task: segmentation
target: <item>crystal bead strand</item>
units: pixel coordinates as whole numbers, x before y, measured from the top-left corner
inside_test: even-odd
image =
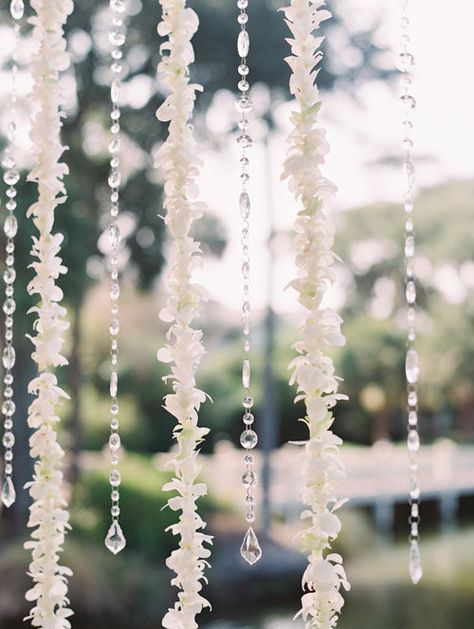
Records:
[[[237,6],[240,11],[237,18],[240,28],[237,43],[238,53],[241,59],[238,71],[240,78],[238,85],[239,95],[237,101],[237,108],[241,115],[238,125],[240,130],[237,140],[241,150],[240,162],[241,166],[241,190],[239,200],[239,207],[242,220],[241,242],[242,250],[242,316],[243,350],[242,382],[244,390],[244,397],[243,401],[244,413],[243,417],[244,429],[241,435],[240,440],[242,447],[247,450],[251,450],[256,447],[258,440],[257,433],[253,430],[254,416],[252,412],[253,402],[250,379],[251,372],[250,353],[251,310],[249,296],[250,280],[249,231],[250,226],[249,222],[251,202],[247,187],[249,179],[249,160],[247,152],[253,143],[248,133],[249,124],[247,114],[251,111],[252,105],[248,95],[249,85],[247,78],[249,71],[247,60],[250,44],[250,39],[246,27],[248,20],[247,8],[249,0],[238,0]],[[245,490],[246,520],[249,524],[241,548],[241,555],[251,565],[258,561],[262,555],[262,551],[252,525],[255,520],[255,501],[254,492],[257,482],[257,478],[254,468],[254,456],[250,453],[244,456],[245,467],[242,477],[242,483]]]
[[[419,547],[419,520],[420,490],[418,476],[418,453],[420,446],[418,426],[418,381],[420,373],[419,359],[416,349],[416,282],[414,266],[415,250],[415,241],[413,211],[414,207],[415,169],[412,152],[413,148],[413,113],[416,103],[412,93],[412,70],[414,66],[414,57],[410,49],[408,6],[409,0],[401,0],[401,49],[398,66],[401,73],[401,100],[404,112],[403,123],[403,135],[405,190],[404,202],[405,222],[405,244],[404,248],[405,264],[405,291],[407,314],[407,349],[405,366],[407,390],[407,410],[408,414],[407,443],[409,458],[409,477],[410,485],[409,494],[410,514],[409,518],[410,530],[409,540],[410,544],[409,575],[413,583],[417,584],[423,575]]]
[[[4,506],[8,508],[15,502],[16,494],[12,479],[13,469],[13,448],[15,440],[13,430],[13,419],[15,411],[15,404],[13,400],[13,386],[14,380],[12,372],[16,357],[13,342],[13,316],[16,306],[14,295],[14,284],[16,273],[14,266],[14,253],[15,245],[14,241],[18,228],[18,223],[14,212],[17,206],[16,198],[17,192],[16,186],[19,180],[19,176],[14,155],[14,150],[16,135],[17,78],[18,70],[17,58],[20,30],[19,20],[24,16],[24,5],[23,0],[11,0],[10,11],[14,22],[14,32],[15,40],[12,54],[11,67],[10,118],[8,127],[7,140],[7,145],[2,163],[5,170],[3,177],[5,183],[8,187],[6,191],[7,200],[6,207],[8,213],[5,219],[4,228],[6,239],[6,254],[4,275],[5,291],[5,299],[3,305],[3,310],[5,314],[4,345],[2,360],[4,369],[3,380],[4,384],[2,406],[2,413],[4,417],[4,432],[3,436],[4,456],[4,477],[1,498]]]
[[[111,512],[112,522],[105,540],[106,547],[114,554],[118,554],[126,546],[126,540],[119,522],[120,509],[119,504],[120,497],[119,490],[121,475],[118,467],[121,442],[119,431],[118,374],[118,358],[119,348],[118,339],[120,327],[119,318],[119,301],[120,290],[118,260],[118,254],[121,238],[118,222],[119,206],[119,190],[121,181],[120,164],[120,107],[119,102],[121,86],[122,60],[123,53],[122,48],[126,40],[126,25],[124,20],[125,4],[124,0],[110,0],[110,7],[112,14],[112,27],[109,34],[109,40],[113,47],[111,53],[112,62],[111,64],[112,80],[110,93],[112,106],[111,115],[111,139],[109,145],[109,151],[111,155],[108,183],[110,190],[110,212],[109,235],[111,250],[108,260],[109,264],[111,283],[110,295],[111,301],[111,318],[110,323],[111,351],[110,392],[111,404],[111,432],[109,440],[111,467],[109,478],[111,489]]]

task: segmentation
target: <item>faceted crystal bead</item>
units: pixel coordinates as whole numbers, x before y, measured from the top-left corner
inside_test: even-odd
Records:
[[[120,485],[121,481],[121,475],[118,469],[115,469],[110,472],[109,477],[109,481],[112,487],[117,487]]]
[[[111,514],[114,518],[119,516],[120,514],[120,509],[118,505],[113,505],[111,509]]]
[[[15,186],[18,182],[20,177],[18,171],[14,170],[7,170],[4,174],[3,178],[5,183],[10,186]]]
[[[410,426],[416,426],[418,422],[418,416],[416,411],[410,411],[408,414],[408,422]]]
[[[2,407],[2,414],[6,416],[10,416],[14,415],[16,409],[16,405],[15,404],[12,400],[8,399],[7,399],[3,402]]]
[[[117,450],[119,449],[121,444],[121,440],[119,435],[118,433],[114,433],[110,435],[109,442],[109,446],[111,450]]]
[[[110,382],[110,396],[114,398],[117,396],[118,388],[118,375],[116,371],[112,371],[111,373]]]
[[[241,433],[240,440],[241,445],[246,449],[254,449],[258,442],[258,437],[255,431],[250,429],[246,429]]]
[[[407,441],[407,445],[410,452],[416,452],[418,451],[420,447],[420,443],[419,436],[417,430],[411,429],[408,433]]]
[[[111,245],[113,249],[116,249],[120,243],[121,239],[121,235],[120,230],[117,224],[118,223],[113,222],[109,227],[109,237]]]
[[[414,57],[411,53],[407,52],[402,52],[398,57],[397,63],[398,67],[402,72],[406,72],[411,70],[415,66],[415,61]]]
[[[411,542],[410,549],[409,574],[412,581],[415,585],[422,579],[423,573],[419,548],[418,542],[415,540]]]
[[[252,102],[248,96],[241,96],[237,99],[236,103],[236,107],[239,112],[243,113],[247,113],[251,111],[252,109]]]
[[[15,350],[12,346],[8,346],[4,348],[2,357],[2,361],[3,365],[6,369],[10,369],[14,366],[16,358],[16,355]]]
[[[413,349],[409,349],[406,356],[405,368],[407,381],[411,384],[417,384],[420,373],[419,360],[417,352]]]
[[[15,20],[19,20],[23,17],[24,13],[24,4],[23,0],[12,0],[10,4],[10,12],[12,16]]]
[[[6,218],[4,224],[4,229],[5,235],[9,238],[14,238],[17,233],[18,228],[18,224],[17,220],[15,216],[10,213]]]
[[[249,83],[245,80],[241,80],[238,84],[238,89],[243,92],[244,92],[248,91],[250,87]]]
[[[262,551],[257,538],[254,531],[250,526],[245,535],[243,542],[241,546],[241,554],[244,559],[251,565],[255,564],[262,556]]]
[[[12,480],[10,476],[6,476],[3,483],[1,499],[5,507],[8,508],[14,503],[16,498],[16,494],[14,486]]]
[[[243,191],[240,195],[239,200],[239,205],[241,216],[245,219],[249,217],[250,211],[250,198],[248,193]]]
[[[408,404],[413,407],[417,405],[418,400],[416,391],[410,391],[408,395]]]
[[[237,45],[238,52],[241,58],[245,58],[248,56],[250,45],[250,40],[248,32],[244,30],[239,33]]]
[[[125,42],[125,34],[120,30],[117,29],[112,31],[109,35],[109,39],[113,46],[122,46]]]
[[[408,235],[405,241],[405,256],[408,257],[413,257],[415,252],[415,242],[414,237],[410,235],[409,237]]]
[[[111,87],[111,99],[113,103],[117,103],[119,101],[121,84],[120,80],[116,79],[115,78],[112,82]]]
[[[249,425],[253,424],[254,420],[254,416],[252,413],[246,412],[243,417],[243,421],[246,425],[250,426]]]
[[[243,387],[247,389],[250,387],[250,362],[248,359],[244,359],[243,363],[242,376]]]
[[[245,64],[241,64],[238,68],[238,73],[243,76],[247,76],[249,72],[249,69],[247,65]]]
[[[243,400],[243,404],[244,408],[249,409],[253,406],[254,401],[252,397],[250,396],[246,396]]]
[[[7,298],[3,305],[3,310],[5,314],[10,315],[14,313],[16,308],[16,305],[14,300],[10,298]]]
[[[410,109],[414,109],[416,106],[416,102],[414,97],[408,94],[405,94],[400,97],[400,100],[405,109],[410,110]]]
[[[243,474],[242,478],[242,482],[245,487],[255,487],[257,481],[255,472],[251,471],[253,470],[248,470]]]
[[[416,287],[415,282],[411,280],[411,281],[407,282],[406,289],[406,299],[409,304],[411,304],[415,303],[416,299]]]
[[[117,13],[124,13],[125,9],[125,4],[124,0],[111,0],[110,2],[110,6],[113,11]]]
[[[255,513],[252,511],[250,511],[246,513],[245,518],[248,523],[253,523],[255,520]]]
[[[5,284],[13,284],[16,278],[16,272],[14,268],[8,268],[4,271],[3,278]]]
[[[112,300],[116,300],[119,298],[120,292],[120,287],[118,283],[113,283],[111,288],[110,295]]]
[[[7,155],[3,158],[2,163],[2,167],[5,169],[11,169],[15,167],[16,163],[12,155]]]
[[[248,16],[246,13],[242,13],[238,15],[237,20],[240,25],[246,24],[248,21]]]
[[[9,449],[13,447],[15,443],[15,438],[13,433],[9,431],[8,431],[4,433],[2,441],[4,447]]]
[[[250,148],[252,145],[252,140],[250,136],[246,134],[245,134],[238,136],[237,141],[241,147],[242,148]]]
[[[248,6],[248,0],[238,0],[237,3],[237,7],[242,10],[246,9]]]
[[[122,530],[119,523],[115,520],[110,527],[106,538],[105,539],[105,544],[108,549],[115,555],[124,549],[126,545],[126,541]]]
[[[108,183],[111,188],[116,188],[120,186],[121,178],[120,174],[118,170],[114,169],[110,174],[109,178],[108,179]]]
[[[113,319],[110,325],[110,326],[109,330],[111,335],[115,336],[118,335],[120,328],[118,319]]]

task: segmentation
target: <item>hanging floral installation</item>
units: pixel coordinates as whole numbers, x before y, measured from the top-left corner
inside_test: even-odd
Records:
[[[345,470],[338,453],[342,440],[331,431],[334,418],[332,410],[338,400],[348,397],[338,393],[338,381],[332,360],[327,354],[328,347],[344,345],[345,339],[341,332],[342,319],[334,310],[323,305],[324,296],[334,282],[334,273],[331,267],[336,257],[332,249],[334,234],[326,215],[326,208],[336,189],[320,172],[329,149],[324,130],[318,124],[318,114],[321,104],[316,80],[319,71],[316,67],[322,59],[321,45],[323,38],[312,33],[332,14],[322,8],[325,0],[291,0],[290,5],[282,10],[292,35],[289,41],[293,55],[286,59],[291,69],[290,90],[296,101],[298,109],[291,114],[292,131],[287,140],[289,146],[282,177],[288,179],[290,189],[301,207],[296,219],[294,241],[298,277],[289,284],[297,291],[298,300],[307,311],[301,329],[301,339],[293,345],[298,355],[289,365],[292,372],[290,384],[296,383],[298,394],[295,401],[304,400],[307,415],[301,420],[308,426],[309,438],[304,444],[302,497],[305,507],[301,515],[306,527],[297,536],[303,552],[308,553],[309,563],[302,580],[303,589],[301,613],[307,628],[329,629],[335,626],[344,601],[339,589],[349,587],[340,555],[331,552],[331,543],[338,535],[342,524],[335,512],[345,501],[336,498],[338,482],[345,478]]]
[[[206,394],[196,387],[195,375],[204,351],[201,330],[192,327],[193,320],[199,315],[202,300],[207,297],[204,289],[192,281],[193,270],[201,263],[200,244],[190,236],[191,224],[203,214],[204,204],[197,201],[198,191],[196,180],[201,164],[197,151],[191,123],[196,93],[202,86],[190,83],[189,66],[195,59],[191,40],[198,27],[198,18],[195,12],[186,6],[186,0],[160,0],[164,12],[158,28],[158,35],[169,38],[159,47],[162,58],[158,68],[158,78],[169,94],[157,112],[158,121],[169,122],[168,138],[157,153],[157,165],[163,173],[165,221],[170,238],[167,269],[165,280],[168,296],[166,306],[160,313],[160,318],[170,324],[166,344],[158,353],[158,360],[172,365],[171,372],[164,380],[171,380],[173,392],[165,397],[165,407],[177,420],[174,433],[177,443],[177,455],[171,463],[175,476],[163,489],[178,493],[169,499],[168,506],[174,511],[180,511],[178,522],[169,528],[179,539],[178,547],[167,560],[167,566],[177,574],[170,583],[180,589],[175,606],[167,612],[163,620],[163,627],[170,629],[193,629],[198,627],[195,618],[209,603],[200,593],[210,551],[207,546],[213,539],[202,531],[206,525],[197,510],[197,499],[207,493],[206,484],[197,481],[201,466],[198,460],[198,448],[209,430],[198,425],[199,406],[206,400]]]
[[[66,190],[62,179],[68,172],[68,166],[60,160],[65,149],[60,140],[62,99],[58,76],[69,66],[70,61],[63,32],[64,25],[73,8],[72,0],[32,0],[31,5],[35,13],[31,18],[35,48],[31,69],[34,84],[32,97],[33,108],[31,136],[35,165],[28,178],[38,184],[38,201],[29,208],[28,216],[32,218],[38,233],[33,239],[32,255],[35,260],[32,265],[35,275],[28,287],[29,294],[38,296],[38,304],[30,310],[35,316],[32,355],[39,373],[30,383],[28,391],[36,397],[29,408],[28,423],[34,432],[30,440],[30,455],[36,460],[33,479],[27,486],[33,499],[28,526],[34,529],[25,547],[33,552],[29,572],[35,584],[26,594],[27,600],[36,602],[28,617],[34,627],[46,629],[69,629],[71,625],[68,618],[72,613],[67,596],[67,578],[72,574],[69,568],[60,565],[59,560],[69,519],[67,504],[62,491],[62,465],[63,451],[58,442],[55,426],[59,420],[57,406],[61,399],[67,397],[58,385],[53,369],[68,363],[62,354],[63,336],[69,325],[66,319],[66,309],[60,305],[63,295],[56,282],[60,275],[67,272],[59,256],[63,235],[53,232],[55,207],[66,200]]]

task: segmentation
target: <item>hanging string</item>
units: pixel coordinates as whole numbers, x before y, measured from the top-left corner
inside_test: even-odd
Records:
[[[158,359],[169,366],[170,372],[163,380],[171,384],[172,392],[165,396],[164,407],[176,420],[173,432],[176,442],[176,451],[170,465],[174,473],[173,479],[164,485],[163,490],[173,492],[167,503],[171,510],[178,513],[178,521],[169,527],[178,544],[165,563],[176,574],[171,583],[178,588],[177,600],[164,616],[162,626],[168,629],[193,629],[197,627],[196,617],[209,603],[202,595],[204,572],[211,554],[208,547],[213,538],[202,531],[207,526],[198,511],[198,500],[207,493],[207,485],[199,480],[201,469],[199,447],[210,430],[199,425],[199,410],[207,395],[196,386],[196,374],[205,350],[202,342],[203,332],[194,325],[200,313],[203,300],[207,298],[206,290],[193,280],[194,270],[201,264],[201,246],[192,236],[193,222],[202,216],[205,205],[197,200],[199,193],[196,180],[202,164],[194,136],[192,122],[196,92],[203,87],[191,82],[189,66],[194,60],[192,38],[199,25],[198,15],[182,0],[159,0],[163,11],[157,34],[167,38],[160,46],[161,59],[158,68],[158,80],[168,95],[155,114],[160,122],[169,123],[166,141],[160,147],[156,155],[156,161],[164,180],[163,208],[167,211],[164,219],[169,237],[167,256],[168,262],[164,280],[167,293],[166,305],[160,312],[160,319],[169,324],[165,345],[158,352]]]
[[[4,232],[6,237],[5,254],[5,269],[3,277],[5,286],[5,299],[3,305],[3,310],[5,315],[4,342],[2,361],[4,369],[3,378],[4,386],[3,390],[2,411],[4,418],[4,432],[3,436],[4,456],[4,478],[2,486],[1,500],[5,507],[9,507],[16,501],[16,491],[12,480],[13,468],[13,449],[15,441],[13,430],[13,421],[16,408],[13,400],[14,390],[14,379],[12,371],[16,360],[15,350],[13,345],[14,333],[13,327],[14,321],[13,317],[16,307],[14,295],[14,284],[16,276],[14,255],[15,247],[15,238],[18,228],[18,222],[14,212],[17,207],[17,185],[20,177],[14,155],[16,140],[17,97],[17,83],[18,67],[17,56],[19,48],[20,26],[19,22],[24,16],[24,5],[22,0],[12,0],[10,7],[10,12],[14,22],[14,43],[11,61],[11,83],[9,119],[7,137],[7,143],[2,162],[2,166],[5,170],[3,177],[5,183],[8,187],[6,193],[7,198],[6,207],[8,213],[4,223]]]
[[[405,367],[406,376],[408,419],[407,434],[407,443],[409,458],[409,476],[410,534],[409,538],[410,546],[409,572],[411,580],[415,584],[419,582],[423,574],[419,548],[419,523],[420,489],[418,475],[418,454],[420,446],[418,415],[418,382],[420,374],[419,358],[416,349],[416,302],[417,292],[414,263],[415,259],[415,239],[413,214],[415,197],[415,167],[413,159],[413,118],[416,102],[412,94],[412,72],[415,62],[410,46],[409,27],[409,0],[401,0],[401,50],[398,57],[398,66],[401,73],[401,100],[404,112],[402,124],[403,128],[403,136],[405,190],[404,197],[405,231],[404,254],[405,258],[405,289],[407,320],[407,349]]]
[[[57,283],[59,276],[67,272],[59,256],[64,236],[53,231],[56,207],[67,200],[64,179],[69,167],[60,159],[64,149],[61,143],[62,109],[64,101],[59,82],[60,73],[69,67],[70,60],[64,35],[64,24],[73,10],[73,3],[67,0],[31,0],[34,50],[31,63],[31,73],[33,80],[32,98],[35,105],[30,132],[34,165],[28,179],[38,184],[38,200],[27,210],[36,228],[32,250],[34,276],[28,286],[28,294],[36,296],[37,303],[30,311],[35,317],[31,339],[34,346],[32,357],[37,366],[38,374],[29,384],[28,391],[34,398],[28,410],[28,425],[33,431],[30,441],[30,456],[35,460],[33,479],[26,485],[33,500],[28,525],[32,528],[31,539],[24,544],[33,553],[28,572],[35,584],[26,594],[26,599],[35,603],[29,615],[32,626],[43,629],[70,629],[69,617],[73,612],[69,609],[68,590],[68,578],[73,572],[59,562],[66,531],[71,526],[62,484],[63,479],[62,464],[64,453],[59,443],[56,428],[59,422],[58,407],[61,399],[68,396],[59,386],[55,368],[68,364],[62,353],[65,332],[69,327],[66,308],[60,304],[64,296]]]
[[[303,551],[308,557],[308,564],[302,579],[301,615],[307,628],[334,629],[344,602],[341,591],[349,587],[340,555],[330,550],[342,527],[337,511],[346,500],[337,498],[338,484],[346,475],[338,450],[343,441],[331,430],[334,420],[333,409],[339,400],[348,398],[338,392],[339,382],[332,359],[327,353],[330,346],[343,346],[346,340],[341,332],[342,319],[335,310],[324,304],[324,296],[335,280],[332,266],[336,257],[332,250],[334,231],[327,217],[327,208],[336,188],[321,172],[329,148],[325,133],[318,120],[321,101],[317,84],[318,66],[322,58],[320,47],[323,39],[318,32],[321,22],[332,16],[323,8],[324,0],[290,0],[289,6],[282,9],[292,36],[288,40],[292,54],[286,59],[291,69],[290,90],[296,102],[290,117],[291,130],[287,140],[288,147],[282,178],[288,179],[289,187],[299,205],[295,220],[293,244],[298,275],[290,284],[304,310],[304,319],[299,329],[300,337],[293,346],[297,354],[290,364],[292,376],[289,384],[297,384],[297,401],[304,401],[304,415],[301,419],[307,427],[308,434],[301,463],[303,482],[301,494],[305,506],[301,515],[304,525],[297,538]]]
[[[258,441],[257,433],[253,429],[254,417],[252,410],[254,401],[251,392],[251,365],[250,360],[251,338],[251,311],[249,294],[250,288],[250,264],[249,243],[251,202],[247,186],[250,178],[248,150],[253,144],[248,131],[249,123],[247,116],[253,106],[248,94],[250,86],[247,79],[249,72],[247,58],[250,47],[250,38],[247,30],[248,16],[247,12],[248,0],[237,0],[237,6],[240,12],[237,18],[240,29],[237,41],[237,49],[241,58],[238,70],[240,77],[238,84],[240,94],[237,99],[236,106],[241,115],[238,125],[240,132],[237,139],[241,152],[240,162],[241,168],[240,180],[241,190],[239,198],[239,207],[242,220],[241,231],[242,261],[242,324],[243,350],[242,379],[244,391],[243,405],[244,409],[243,421],[244,429],[240,437],[241,446],[248,451],[254,449]],[[246,520],[249,524],[241,546],[241,555],[251,566],[261,558],[262,551],[252,525],[255,520],[255,500],[254,493],[257,482],[257,477],[254,467],[254,456],[250,453],[244,456],[245,469],[241,479],[245,490]]]
[[[110,405],[111,417],[111,433],[109,438],[110,458],[112,468],[109,475],[109,480],[111,487],[111,513],[112,521],[105,539],[105,545],[114,554],[118,554],[126,545],[126,540],[119,522],[120,508],[119,504],[120,498],[119,488],[121,481],[121,475],[118,467],[121,442],[119,431],[118,373],[119,335],[120,328],[119,311],[120,281],[119,277],[118,258],[121,236],[118,222],[121,178],[120,167],[120,121],[121,111],[119,103],[121,89],[122,59],[123,55],[122,48],[126,40],[126,25],[124,21],[125,0],[110,0],[110,8],[112,16],[112,23],[109,35],[109,40],[113,47],[111,53],[111,68],[112,80],[110,92],[112,105],[109,150],[111,155],[108,182],[110,193],[110,221],[108,230],[111,248],[108,260],[111,284],[110,292],[111,306],[111,317],[109,330],[111,339]]]

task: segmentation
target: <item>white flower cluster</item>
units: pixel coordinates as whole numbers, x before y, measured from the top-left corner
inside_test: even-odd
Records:
[[[332,409],[338,401],[347,397],[337,393],[338,383],[332,359],[326,355],[329,347],[343,345],[345,340],[341,332],[342,319],[333,309],[322,306],[326,290],[334,283],[334,273],[331,267],[336,257],[332,249],[334,233],[324,213],[336,187],[322,175],[320,168],[329,149],[324,130],[317,126],[320,102],[316,79],[319,71],[316,67],[323,56],[319,48],[324,38],[314,36],[313,31],[332,14],[322,8],[325,0],[291,0],[289,7],[284,8],[285,20],[292,33],[290,43],[292,55],[286,59],[291,69],[290,90],[299,107],[290,115],[293,129],[287,141],[289,146],[282,177],[288,179],[290,189],[302,207],[296,218],[294,242],[298,275],[290,284],[297,292],[299,302],[308,310],[301,331],[302,338],[293,345],[298,355],[289,365],[292,372],[290,384],[296,383],[298,394],[295,401],[305,400],[306,416],[303,420],[308,426],[309,438],[304,444],[303,472],[304,482],[302,498],[306,507],[301,516],[307,525],[298,536],[303,552],[308,554],[309,564],[303,576],[302,616],[307,628],[329,629],[335,626],[344,601],[340,592],[340,587],[349,588],[340,555],[330,552],[331,544],[340,531],[341,523],[335,512],[345,501],[336,499],[337,483],[346,476],[338,450],[342,441],[330,430],[334,419]]]
[[[26,594],[27,600],[36,602],[28,617],[33,626],[45,629],[69,629],[71,625],[68,619],[72,614],[67,596],[67,579],[71,574],[70,569],[58,564],[69,519],[66,502],[62,495],[62,465],[63,451],[58,443],[55,425],[59,420],[56,410],[59,402],[66,394],[58,386],[53,369],[68,362],[62,355],[63,333],[68,327],[65,308],[60,305],[63,295],[55,281],[67,271],[58,256],[63,238],[60,234],[52,234],[55,208],[67,198],[63,180],[69,169],[60,159],[64,150],[60,140],[62,98],[59,85],[59,75],[70,63],[62,30],[68,15],[73,12],[72,0],[32,0],[31,5],[35,13],[30,19],[32,25],[35,50],[31,68],[34,84],[32,97],[34,108],[31,135],[35,165],[28,179],[38,183],[38,201],[31,206],[28,212],[38,231],[38,236],[34,238],[32,252],[35,276],[28,286],[28,293],[38,295],[38,305],[30,310],[37,316],[34,325],[35,335],[31,339],[34,345],[33,357],[40,373],[29,385],[29,392],[36,396],[29,409],[28,424],[34,431],[30,441],[30,455],[36,459],[33,479],[27,486],[33,499],[28,526],[34,529],[25,547],[33,552],[28,572],[35,584]]]
[[[202,162],[198,157],[191,124],[196,92],[202,88],[189,82],[189,65],[195,60],[191,39],[198,27],[198,17],[192,9],[186,7],[186,0],[160,0],[163,10],[163,17],[158,28],[159,35],[169,38],[161,46],[162,59],[158,67],[159,81],[170,93],[157,112],[158,120],[169,123],[168,138],[157,153],[157,164],[164,176],[164,206],[166,210],[165,222],[170,236],[169,261],[165,279],[168,295],[166,306],[159,315],[162,320],[171,324],[167,336],[167,343],[158,353],[158,360],[171,364],[171,374],[165,379],[171,379],[173,392],[165,397],[165,407],[177,420],[174,433],[179,448],[173,463],[175,478],[163,488],[178,494],[169,499],[168,506],[175,511],[180,511],[179,521],[170,527],[173,534],[179,537],[179,544],[167,560],[167,566],[177,574],[170,582],[180,589],[175,606],[166,613],[162,623],[166,629],[194,629],[198,627],[195,617],[210,603],[200,594],[210,551],[205,545],[212,542],[211,536],[204,534],[205,523],[198,514],[196,500],[207,493],[206,485],[197,481],[201,467],[197,459],[199,445],[209,430],[198,426],[198,414],[200,406],[206,399],[205,393],[196,387],[195,374],[203,354],[202,331],[192,327],[193,320],[199,315],[201,301],[207,297],[204,289],[192,281],[193,271],[200,262],[200,245],[190,235],[191,224],[203,214],[204,205],[196,201],[198,190],[195,180]]]

